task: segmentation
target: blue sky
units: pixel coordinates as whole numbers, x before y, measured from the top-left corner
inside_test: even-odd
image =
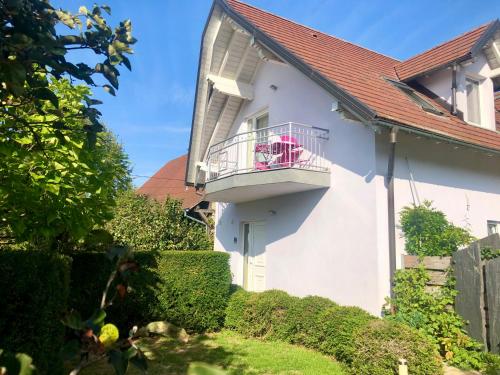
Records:
[[[198,58],[201,34],[211,5],[209,0],[109,0],[104,3],[112,7],[111,25],[129,17],[132,21],[134,34],[139,41],[134,47],[135,53],[131,58],[132,72],[124,70],[120,78],[120,88],[116,97],[103,93],[100,88],[94,90],[97,97],[105,102],[99,107],[103,114],[103,120],[115,133],[129,155],[132,165],[135,185],[140,186],[147,178],[138,176],[150,176],[169,160],[187,152],[195,89]],[[403,0],[376,1],[372,0],[350,1],[338,0],[246,0],[251,4],[284,17],[398,59],[404,59],[500,16],[500,0],[421,0],[417,1]],[[90,8],[94,1],[80,0],[52,0],[53,4],[75,12],[81,4]]]

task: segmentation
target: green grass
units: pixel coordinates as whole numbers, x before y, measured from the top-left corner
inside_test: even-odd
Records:
[[[219,366],[227,370],[228,374],[244,374],[254,375],[259,374],[302,375],[319,375],[323,374],[342,375],[346,373],[339,364],[330,358],[310,350],[280,342],[265,342],[253,339],[246,339],[235,333],[229,331],[225,331],[207,336],[193,336],[188,344],[182,344],[166,339],[159,339],[149,342],[154,359],[149,362],[149,375],[161,375],[186,374],[189,363],[194,362],[203,362]],[[115,375],[108,363],[103,362],[94,365],[82,371],[80,375]],[[128,374],[133,375],[139,375],[139,372],[131,368]]]

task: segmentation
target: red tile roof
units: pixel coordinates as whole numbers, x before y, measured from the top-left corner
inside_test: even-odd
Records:
[[[137,193],[146,195],[157,200],[161,201],[165,200],[168,196],[181,200],[183,209],[194,207],[202,201],[202,197],[196,193],[194,187],[185,187],[185,176],[187,160],[187,155],[184,155],[168,162],[140,187],[137,191]]]
[[[460,59],[470,57],[472,48],[478,41],[487,29],[493,22],[491,22],[465,33],[451,40],[441,44],[431,49],[414,56],[396,65],[395,68],[399,78],[402,80],[406,80],[424,73],[446,65]]]
[[[442,110],[444,115],[440,116],[428,113],[392,84],[386,81],[385,77],[398,80],[394,67],[400,63],[394,59],[296,23],[235,0],[225,0],[231,9],[316,71],[376,112],[378,118],[439,135],[466,143],[500,151],[500,133],[469,125],[455,116],[449,115],[447,110],[441,107],[439,103],[428,98],[434,105]]]

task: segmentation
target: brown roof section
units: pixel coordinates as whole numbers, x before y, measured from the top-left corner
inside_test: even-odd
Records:
[[[496,130],[500,132],[500,92],[497,92],[495,95],[495,114],[496,126]]]
[[[396,65],[395,68],[399,78],[402,80],[407,80],[451,63],[463,59],[471,58],[471,51],[475,44],[480,40],[484,33],[493,22],[491,22],[465,33],[451,40],[441,44],[431,49],[412,57]]]
[[[187,159],[187,155],[183,155],[168,162],[141,186],[137,191],[137,193],[146,195],[157,200],[161,201],[165,200],[168,196],[182,201],[182,206],[184,209],[193,207],[202,201],[202,197],[196,193],[194,187],[185,187],[185,178]]]
[[[386,80],[386,77],[398,81],[394,66],[400,63],[394,59],[296,23],[235,0],[226,0],[230,8],[268,36],[319,73],[376,112],[378,118],[449,138],[465,143],[500,151],[500,136],[497,132],[472,126],[451,115],[435,101],[427,99],[444,112],[442,117],[425,111],[400,90]]]

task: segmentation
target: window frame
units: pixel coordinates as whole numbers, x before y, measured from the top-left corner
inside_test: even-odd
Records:
[[[481,83],[481,79],[468,75],[465,78],[465,92],[467,108],[467,114],[466,119],[467,123],[477,126],[482,127],[481,103],[481,89],[480,91]],[[470,112],[471,114],[469,103],[469,99],[467,89],[469,82],[475,83],[477,88],[477,101],[478,109],[477,107],[478,117],[479,122],[473,121],[469,118]]]
[[[487,230],[488,236],[498,233],[500,234],[500,220],[487,220]],[[492,228],[497,228],[496,231],[493,231]]]
[[[386,79],[387,81],[397,88],[411,100],[415,104],[425,111],[433,114],[438,116],[442,116],[444,115],[443,111],[439,110],[436,106],[427,100],[427,98],[422,97],[421,93],[404,83],[387,78]]]

